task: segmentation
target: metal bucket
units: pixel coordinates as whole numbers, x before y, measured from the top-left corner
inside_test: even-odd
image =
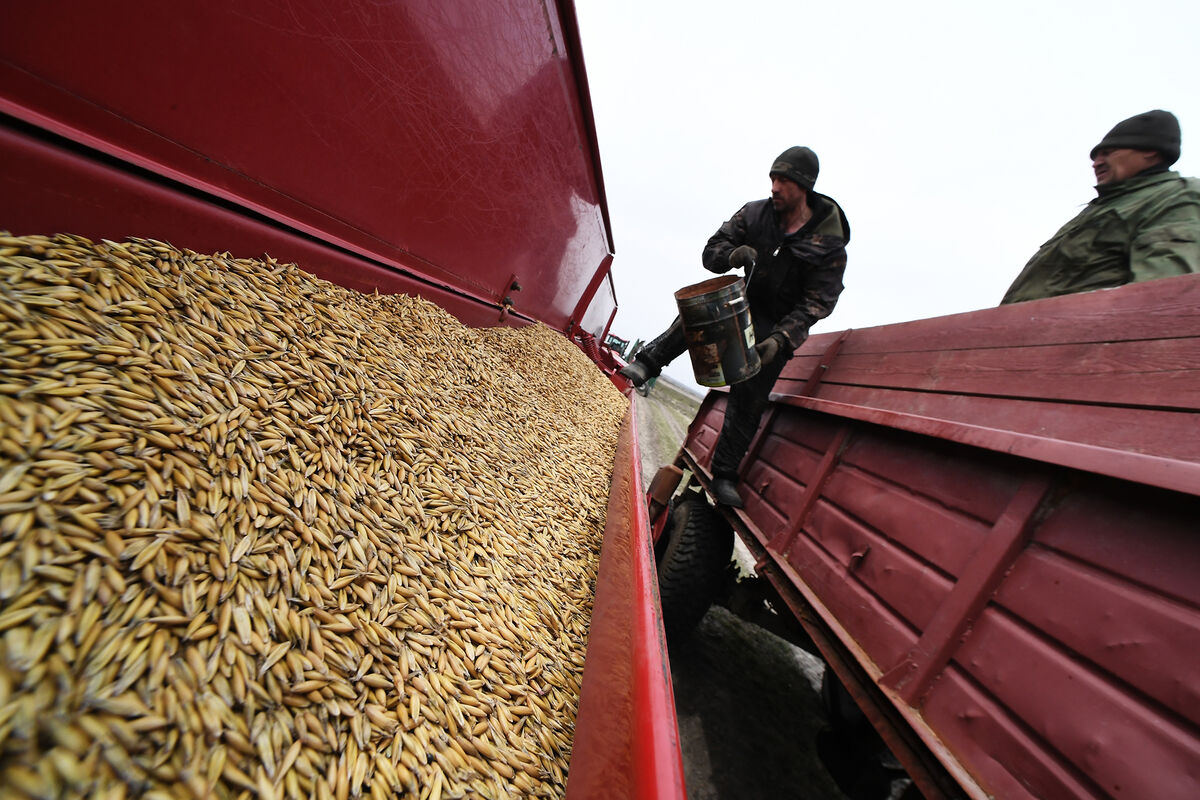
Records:
[[[759,373],[761,365],[757,352],[749,308],[745,295],[745,284],[740,276],[722,276],[677,290],[675,296],[696,380],[701,386],[714,387],[740,383]]]

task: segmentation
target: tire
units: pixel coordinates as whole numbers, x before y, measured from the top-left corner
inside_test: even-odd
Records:
[[[672,637],[685,636],[695,628],[720,590],[733,551],[733,531],[717,511],[711,507],[702,496],[681,500],[672,507],[664,534],[665,544],[658,562],[659,591],[666,633]]]

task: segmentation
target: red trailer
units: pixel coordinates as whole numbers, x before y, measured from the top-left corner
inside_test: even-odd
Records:
[[[94,238],[154,237],[191,250],[293,261],[322,278],[356,290],[419,294],[473,326],[545,324],[576,340],[610,376],[617,363],[602,343],[617,307],[610,271],[613,244],[575,12],[570,1],[524,0],[499,5],[471,0],[404,0],[357,5],[313,0],[245,4],[229,0],[152,4],[116,0],[112,3],[20,4],[5,9],[0,49],[0,228],[19,234],[68,232]],[[630,412],[615,466],[568,791],[570,797],[683,798],[682,768],[636,452],[636,421]]]
[[[829,666],[927,798],[1195,798],[1200,792],[1200,447],[1200,276],[1182,277],[914,322],[812,336],[781,376],[739,475],[745,510],[713,509],[703,496],[727,393],[712,391],[695,417],[676,463],[661,471],[650,494],[659,545],[664,614],[696,615],[695,592],[712,584],[686,577],[728,556],[730,526],[750,550],[779,612],[800,622]]]

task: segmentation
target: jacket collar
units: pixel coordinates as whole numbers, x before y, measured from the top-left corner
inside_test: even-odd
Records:
[[[1097,192],[1097,200],[1106,200],[1156,184],[1179,178],[1179,173],[1172,171],[1155,171],[1149,174],[1143,173],[1121,181],[1097,185],[1095,188]]]
[[[838,203],[830,197],[810,190],[808,196],[808,200],[812,215],[807,223],[793,235],[804,238],[816,235],[841,238],[845,243],[850,241],[850,227],[844,213]],[[780,226],[780,217],[768,198],[765,202],[777,228]]]

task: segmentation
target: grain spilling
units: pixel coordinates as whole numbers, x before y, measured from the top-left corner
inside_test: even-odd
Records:
[[[30,797],[486,798],[563,796],[617,433],[628,403],[572,343],[547,327],[472,329],[420,298],[356,294],[276,261],[201,255],[152,240],[93,243],[78,236],[0,237],[0,787]]]

